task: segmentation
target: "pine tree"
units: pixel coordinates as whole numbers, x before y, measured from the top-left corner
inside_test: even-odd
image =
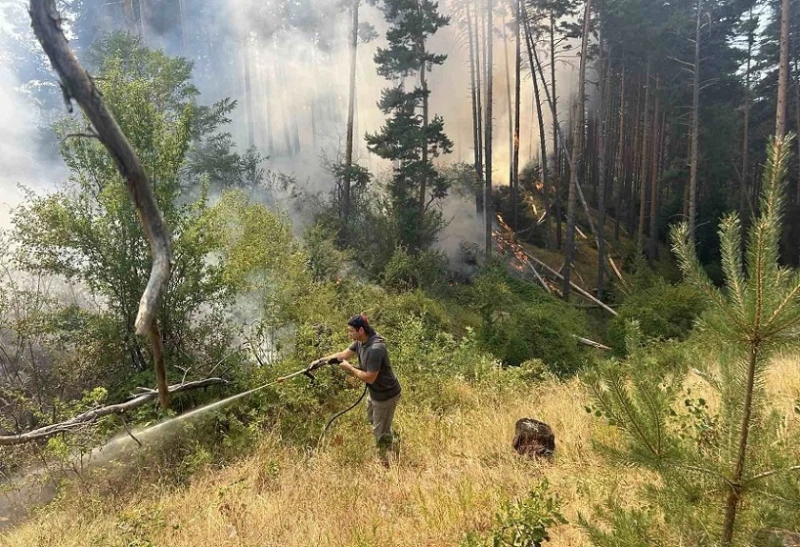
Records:
[[[387,33],[388,48],[378,48],[375,58],[379,74],[398,83],[395,87],[384,89],[378,107],[389,116],[386,124],[378,133],[366,136],[368,147],[372,152],[395,163],[394,175],[389,187],[393,218],[397,229],[398,242],[413,252],[423,249],[433,242],[442,223],[441,214],[432,207],[435,200],[447,196],[448,184],[445,178],[437,172],[432,162],[437,156],[451,152],[453,144],[444,132],[444,121],[439,115],[429,119],[427,73],[435,65],[442,65],[447,55],[437,55],[426,51],[426,40],[450,21],[438,13],[438,3],[427,0],[384,0],[381,7],[390,27]],[[408,91],[403,79],[418,74],[419,85]]]
[[[645,489],[660,508],[667,528],[680,535],[682,544],[746,544],[755,526],[776,525],[796,514],[800,465],[796,462],[796,438],[780,434],[778,409],[769,407],[763,381],[772,357],[781,349],[798,348],[797,329],[800,325],[800,273],[779,265],[779,244],[791,137],[773,141],[765,169],[760,214],[750,225],[746,253],[742,253],[741,225],[737,212],[722,218],[719,231],[725,287],[721,290],[710,281],[697,258],[689,224],[684,223],[673,231],[673,247],[687,281],[704,296],[708,307],[699,326],[705,345],[713,344],[714,363],[700,373],[719,402],[711,406],[702,398],[693,398],[683,389],[686,367],[676,367],[668,352],[636,349],[627,363],[609,363],[588,380],[596,403],[594,410],[622,431],[625,445],[604,448],[614,459],[655,472],[661,479]],[[609,534],[585,523],[595,545],[628,545],[620,539],[633,533],[630,525],[638,516],[617,507],[613,518],[615,531]],[[639,544],[666,545],[660,533],[638,521],[636,535]]]

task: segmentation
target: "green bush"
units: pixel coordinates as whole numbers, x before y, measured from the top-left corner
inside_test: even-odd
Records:
[[[470,532],[462,543],[460,547],[539,547],[545,542],[550,540],[548,529],[555,525],[568,523],[560,511],[562,504],[558,497],[548,494],[549,486],[546,480],[530,491],[526,498],[515,502],[504,503],[500,511],[495,517],[495,524],[491,531],[484,535]]]
[[[573,335],[574,329],[573,313],[567,313],[558,305],[543,304],[536,306],[519,306],[508,313],[498,316],[484,332],[484,340],[491,352],[506,364],[515,366],[534,358],[542,359],[551,371],[559,376],[564,377],[576,372],[584,363],[585,357]]]
[[[447,258],[441,253],[431,250],[427,250],[412,254],[402,247],[397,247],[385,267],[381,276],[383,285],[392,289],[402,291],[420,288],[433,292],[441,292],[446,285],[447,277]]]
[[[481,313],[480,339],[483,349],[491,353],[506,365],[516,366],[531,359],[541,359],[552,372],[562,377],[576,372],[585,363],[585,355],[574,336],[585,330],[585,317],[578,311],[545,293],[534,285],[520,281],[509,276],[502,266],[491,266],[484,271],[469,290],[467,297]]]
[[[607,339],[614,351],[619,355],[626,354],[625,342],[626,322],[633,320],[638,321],[641,334],[646,338],[665,340],[685,340],[690,333],[695,320],[703,310],[703,301],[695,289],[687,285],[672,285],[660,280],[649,287],[634,293],[627,297],[619,309],[619,315],[613,319],[609,327]]]

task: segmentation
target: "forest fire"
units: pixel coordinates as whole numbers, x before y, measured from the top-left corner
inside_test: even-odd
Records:
[[[552,292],[553,289],[536,269],[529,254],[525,251],[521,244],[517,242],[513,231],[504,220],[500,213],[495,216],[502,230],[493,231],[494,241],[499,251],[505,253],[510,253],[513,258],[510,264],[512,268],[520,272],[524,272],[527,268],[533,273],[537,280],[547,292]]]

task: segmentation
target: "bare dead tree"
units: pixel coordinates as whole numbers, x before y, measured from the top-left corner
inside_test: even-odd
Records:
[[[658,246],[658,186],[661,151],[661,147],[664,131],[659,123],[661,102],[660,97],[660,79],[657,75],[656,81],[652,136],[652,147],[650,181],[650,192],[649,233],[647,257],[650,262],[657,260]]]
[[[741,219],[746,220],[745,207],[749,202],[748,194],[749,170],[750,172],[749,159],[749,153],[751,96],[751,68],[753,48],[755,41],[755,29],[753,23],[753,10],[751,6],[747,39],[748,43],[746,69],[745,75],[744,106],[743,105],[744,114],[742,148],[742,166],[740,175],[739,200],[739,214]]]
[[[641,143],[640,202],[636,245],[640,254],[644,246],[644,231],[646,220],[646,209],[648,189],[648,170],[649,166],[648,155],[651,145],[651,140],[648,138],[650,134],[650,111],[651,83],[651,71],[652,59],[648,57],[645,81],[645,95],[644,118]]]
[[[599,220],[598,225],[598,258],[597,295],[598,299],[602,299],[604,290],[605,256],[606,252],[605,239],[606,208],[607,196],[607,185],[606,176],[608,168],[608,158],[610,151],[609,127],[611,123],[610,118],[612,114],[610,105],[612,96],[610,88],[612,68],[610,54],[601,36],[600,45],[600,127],[600,132],[598,146],[599,150],[598,181],[599,190],[598,203]]]
[[[30,0],[29,11],[35,34],[59,76],[62,89],[69,102],[68,106],[71,112],[71,100],[74,99],[92,124],[97,135],[113,159],[123,179],[149,243],[153,262],[147,285],[141,298],[135,323],[137,335],[149,335],[153,354],[160,403],[164,408],[168,407],[168,389],[163,353],[163,344],[156,320],[159,307],[170,276],[173,261],[169,232],[141,162],[103,100],[102,95],[87,72],[79,63],[70,48],[62,29],[62,19],[55,6],[55,0]]]
[[[244,78],[246,101],[247,124],[248,146],[251,148],[255,146],[254,131],[254,109],[253,90],[251,73],[250,39],[249,35],[243,39],[244,46],[243,50]]]

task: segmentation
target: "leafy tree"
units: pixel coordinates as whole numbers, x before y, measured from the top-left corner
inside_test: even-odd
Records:
[[[208,170],[186,168],[190,153],[221,125],[234,104],[226,100],[211,107],[196,107],[197,90],[191,83],[192,63],[142,47],[136,38],[115,33],[99,44],[92,57],[104,98],[147,171],[168,226],[172,229],[175,263],[159,318],[168,358],[173,364],[209,360],[228,342],[220,318],[231,289],[223,277],[221,266],[210,258],[220,245],[216,234],[208,229],[206,193],[214,161],[207,160]],[[128,373],[145,371],[146,350],[134,334],[134,323],[139,299],[145,285],[151,262],[146,241],[123,183],[110,156],[96,139],[86,137],[84,118],[68,118],[58,122],[55,129],[62,141],[61,150],[71,176],[62,189],[45,197],[29,193],[26,202],[14,212],[14,237],[20,248],[19,262],[26,270],[64,276],[82,284],[116,320],[130,367]],[[185,196],[185,190],[190,187],[198,196],[193,199]],[[241,163],[233,170],[233,176],[243,176]]]
[[[610,363],[589,379],[597,414],[605,416],[623,435],[624,445],[602,447],[613,459],[654,471],[661,479],[644,490],[661,510],[666,524],[687,544],[728,546],[746,543],[755,525],[774,524],[797,510],[798,458],[796,439],[778,432],[779,411],[769,407],[763,381],[772,357],[781,349],[798,348],[796,330],[800,324],[800,274],[781,266],[778,260],[787,163],[791,138],[773,141],[765,171],[760,217],[753,219],[743,260],[740,222],[736,212],[721,221],[722,263],[725,280],[724,291],[713,285],[699,263],[685,223],[673,232],[674,248],[688,282],[700,290],[709,307],[700,324],[704,344],[718,359],[703,374],[719,403],[712,405],[704,398],[695,398],[683,389],[684,369],[658,357],[658,353],[635,349],[635,338],[628,348],[635,350],[627,363]],[[633,515],[617,507],[613,516],[615,532],[630,534]],[[615,534],[605,535],[590,526],[594,539],[601,545],[619,545]],[[640,530],[639,540],[647,543],[648,530]]]
[[[432,207],[434,201],[447,195],[447,181],[434,167],[432,160],[441,154],[450,153],[453,144],[444,132],[444,120],[438,115],[429,121],[428,102],[430,92],[427,85],[426,75],[433,65],[442,65],[447,56],[430,53],[426,48],[427,39],[448,23],[449,19],[437,13],[438,3],[427,0],[385,0],[380,4],[386,19],[391,26],[387,33],[388,48],[378,48],[375,58],[379,74],[389,79],[401,82],[395,87],[384,89],[378,107],[390,117],[379,133],[366,136],[368,148],[379,156],[395,162],[394,175],[389,187],[390,201],[397,231],[398,242],[413,252],[423,249],[432,243],[442,224],[441,214]],[[418,73],[420,85],[407,92],[403,79]]]

